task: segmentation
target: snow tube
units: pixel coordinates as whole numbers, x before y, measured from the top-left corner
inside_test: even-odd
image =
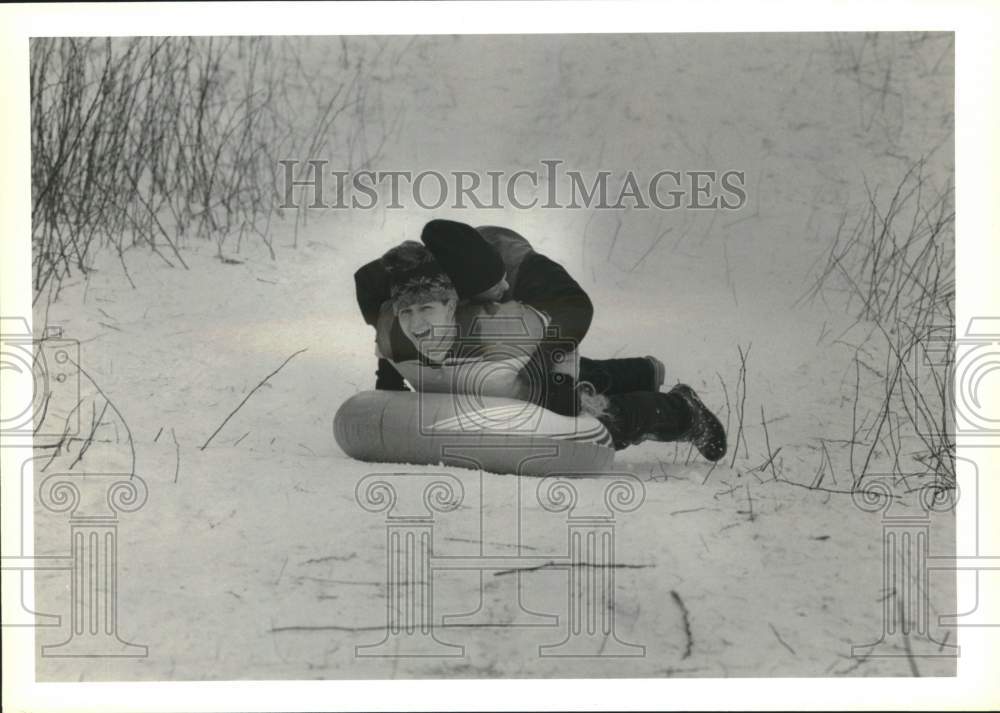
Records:
[[[507,398],[423,392],[365,391],[352,396],[338,409],[333,425],[335,441],[349,457],[368,462],[391,462],[426,465],[441,464],[482,469],[493,472],[543,476],[553,473],[594,473],[607,471],[613,463],[614,451],[610,435],[598,420],[585,416],[574,418],[562,416],[530,403]]]

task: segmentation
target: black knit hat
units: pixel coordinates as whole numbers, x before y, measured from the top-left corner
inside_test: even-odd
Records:
[[[395,312],[412,305],[436,301],[444,302],[458,298],[455,289],[449,277],[427,249],[422,245],[413,241],[407,241],[386,253],[381,259],[389,279],[390,298]]]
[[[505,266],[498,252],[471,226],[458,222],[437,219],[429,222],[423,228],[421,240],[434,255],[435,259],[450,276],[459,297],[464,299],[473,297],[491,288],[504,278]]]

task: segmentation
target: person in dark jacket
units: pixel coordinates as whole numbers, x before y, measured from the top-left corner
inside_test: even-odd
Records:
[[[399,322],[400,295],[411,303],[419,292],[423,301],[417,305],[431,312],[454,315],[458,298],[464,297],[467,305],[471,295],[488,315],[490,303],[520,304],[520,300],[504,300],[516,291],[509,278],[522,279],[523,261],[512,260],[513,276],[504,266],[500,272],[487,251],[474,252],[465,264],[443,245],[453,246],[447,239],[442,243],[433,220],[424,230],[424,244],[437,246],[436,262],[441,264],[435,268],[429,255],[419,259],[419,243],[404,243],[380,258],[378,271],[370,268],[371,263],[357,272],[363,277],[372,277],[369,283],[355,275],[358,291],[358,301],[367,322],[376,328],[380,345],[378,380],[391,382],[381,388],[395,388],[407,388],[390,358],[399,360],[402,349],[414,350],[413,340],[420,332],[404,331]],[[608,377],[602,393],[591,394],[600,405],[598,412],[589,411],[605,424],[618,450],[648,439],[659,441],[690,441],[707,460],[717,461],[726,453],[726,434],[719,420],[709,411],[690,387],[680,383],[667,393],[660,393],[652,358],[642,360],[607,360],[627,363],[621,369],[607,368],[607,362],[591,361],[590,372]],[[562,327],[553,338],[542,337],[532,358],[539,361],[523,368],[551,380],[545,389],[532,390],[532,401],[560,414],[576,416],[584,409],[578,386],[583,377],[583,363],[579,380],[559,369],[555,354],[564,354],[567,343],[575,348],[579,340],[561,341]],[[594,313],[588,297],[560,266],[544,257],[556,269],[550,273],[564,285],[562,291],[548,289],[549,285],[539,282],[531,293],[536,303],[523,302],[550,322],[553,313],[583,337]],[[446,274],[455,299],[431,298],[421,292],[431,274],[435,282]],[[375,304],[374,294],[361,288],[378,283],[388,298]],[[485,302],[482,290],[472,291],[485,284],[489,293]],[[645,366],[645,375],[636,372],[635,366]],[[407,254],[417,257],[409,267]],[[522,256],[531,256],[530,245]],[[479,272],[478,281],[469,277]],[[452,270],[444,268],[451,260]]]
[[[553,390],[559,390],[559,374],[587,384],[599,395],[658,390],[665,380],[664,364],[653,356],[600,360],[577,357],[577,349],[589,330],[595,309],[587,294],[560,264],[535,251],[524,237],[506,228],[494,226],[476,228],[455,221],[433,220],[425,225],[420,238],[452,280],[460,300],[486,304],[516,300],[547,315],[551,330],[539,352],[539,359],[546,359],[545,370],[553,374]],[[382,304],[389,299],[389,279],[381,260],[374,260],[355,272],[357,300],[366,323],[375,327]],[[406,390],[404,379],[382,358],[376,370],[376,390]],[[552,363],[553,356],[561,357],[559,363]]]
[[[391,279],[391,300],[383,304],[376,329],[376,354],[391,364],[415,390],[506,397],[551,406],[552,394],[539,387],[545,382],[534,356],[546,333],[547,318],[532,307],[515,301],[485,304],[459,301],[452,282],[423,244],[407,240],[382,256]]]
[[[679,384],[669,392],[643,391],[610,394],[589,400],[573,399],[554,405],[552,401],[564,398],[560,389],[534,387],[546,383],[555,360],[535,361],[535,356],[545,347],[548,316],[531,306],[512,300],[496,303],[458,302],[458,287],[425,247],[410,240],[388,251],[381,259],[386,270],[390,299],[381,305],[376,328],[377,353],[395,370],[402,371],[418,391],[465,392],[465,386],[473,387],[477,396],[505,396],[531,402],[572,417],[587,412],[605,425],[617,450],[646,441],[691,441],[705,458],[715,462],[725,454],[726,442],[723,426],[687,385]],[[481,363],[496,364],[499,360],[511,368],[477,368]],[[562,379],[574,393],[577,385],[564,374]],[[510,329],[512,324],[524,329]]]

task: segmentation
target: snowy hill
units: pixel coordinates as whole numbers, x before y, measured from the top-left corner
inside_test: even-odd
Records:
[[[902,644],[891,657],[851,657],[851,649],[880,639],[884,618],[883,549],[881,515],[860,509],[850,493],[869,450],[868,472],[922,473],[920,438],[895,421],[895,455],[873,431],[883,405],[889,350],[844,284],[832,278],[810,298],[841,225],[853,227],[874,201],[881,211],[917,161],[926,196],[948,192],[953,167],[952,37],[944,35],[712,35],[673,37],[481,37],[394,39],[386,56],[403,57],[377,82],[395,127],[373,166],[384,170],[532,170],[551,157],[578,171],[737,170],[746,174],[747,202],[740,210],[394,209],[315,211],[294,231],[289,219],[273,223],[275,257],[251,238],[217,245],[188,236],[177,241],[189,269],[169,266],[141,245],[124,253],[133,289],[112,250],[95,253],[91,272],[68,279],[55,302],[38,302],[35,325],[58,325],[81,345],[81,436],[58,449],[36,449],[35,479],[54,472],[136,472],[149,486],[149,502],[118,524],[118,632],[124,640],[149,646],[148,657],[134,660],[38,658],[39,679],[241,679],[260,678],[897,675],[954,673],[955,659],[908,656]],[[654,354],[667,363],[667,383],[690,383],[727,424],[732,452],[714,468],[683,445],[646,443],[617,454],[616,469],[641,481],[642,504],[614,518],[613,628],[619,641],[645,648],[639,657],[603,657],[608,638],[581,657],[539,656],[539,648],[567,638],[571,583],[587,566],[566,567],[568,520],[540,506],[534,479],[455,468],[365,464],[348,459],[332,439],[331,422],[339,403],[374,384],[373,334],[357,314],[352,271],[401,240],[415,238],[431,216],[509,226],[568,269],[589,293],[597,312],[582,353],[594,357]],[[433,574],[435,633],[441,641],[465,647],[462,657],[359,658],[355,647],[380,642],[386,627],[386,516],[360,507],[355,490],[365,475],[380,472],[451,473],[465,491],[459,509],[433,518],[434,557],[459,557],[467,565]],[[65,516],[37,507],[36,554],[62,555],[66,548]],[[939,641],[955,633],[937,625],[937,615],[956,611],[954,580],[934,572],[930,588],[930,634]],[[37,574],[37,608],[45,613],[66,609],[65,573]],[[929,516],[931,555],[953,552],[954,522],[948,511]],[[532,558],[526,571],[476,570],[470,562],[481,556]],[[894,483],[898,507],[921,517],[918,479]],[[600,498],[607,481],[588,477],[577,484],[581,500]],[[43,645],[66,639],[69,619],[38,632]],[[304,349],[252,395],[204,446],[241,401],[289,356]],[[316,72],[331,72],[319,40],[309,41]],[[445,626],[440,617],[475,611],[474,625]],[[953,233],[944,232],[939,247],[953,256]],[[502,626],[525,619],[548,626]]]

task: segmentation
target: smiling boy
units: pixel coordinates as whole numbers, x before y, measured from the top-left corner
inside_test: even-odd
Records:
[[[567,374],[590,384],[598,394],[625,393],[635,391],[657,391],[666,378],[663,362],[651,356],[600,360],[575,357],[576,349],[588,333],[595,310],[589,296],[562,265],[533,249],[528,240],[514,231],[498,226],[473,227],[456,221],[436,219],[426,223],[421,232],[421,240],[451,280],[460,304],[471,303],[491,309],[495,303],[515,301],[533,308],[546,316],[550,329],[539,355],[547,372]],[[375,326],[383,304],[389,299],[389,280],[383,260],[374,260],[355,272],[357,301],[366,322]],[[402,377],[385,359],[379,359],[375,389],[386,390],[406,390]],[[552,353],[563,355],[567,344],[575,345],[569,357],[557,363]]]
[[[576,381],[550,373],[547,360],[534,358],[545,342],[548,324],[546,316],[531,306],[512,301],[492,304],[489,309],[477,303],[461,303],[451,279],[424,246],[409,240],[387,252],[381,259],[388,276],[390,299],[382,305],[376,327],[377,355],[420,391],[436,391],[516,398],[573,416],[582,412]],[[707,460],[719,460],[726,451],[725,433],[718,419],[705,407],[691,388],[680,383],[669,392],[639,391],[603,396],[599,407],[589,412],[606,426],[617,450],[647,440],[692,442]]]

